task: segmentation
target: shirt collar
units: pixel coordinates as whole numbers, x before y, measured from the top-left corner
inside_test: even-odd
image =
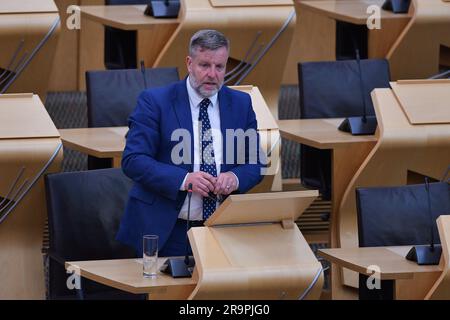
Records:
[[[189,79],[189,75],[187,79],[186,78],[186,83],[188,94],[190,100],[192,105],[198,108],[200,103],[204,98],[198,94],[195,90],[191,85]],[[218,94],[219,93],[217,93],[212,96],[208,98],[211,102],[211,107],[213,107],[217,104]]]

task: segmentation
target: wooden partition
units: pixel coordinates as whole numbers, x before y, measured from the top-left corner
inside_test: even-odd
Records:
[[[0,267],[1,284],[0,289],[0,299],[45,299],[44,263],[42,254],[44,225],[47,218],[43,175],[49,172],[59,171],[62,158],[62,146],[58,132],[37,95],[27,94],[0,95]]]
[[[57,8],[52,0],[24,0],[20,1],[4,0],[0,2],[0,75],[0,92],[7,86],[6,93],[32,92],[38,94],[44,102],[48,88],[51,71],[59,33],[59,17]],[[11,81],[11,85],[7,85]]]
[[[439,73],[440,58],[441,46],[450,47],[450,3],[439,0],[412,0],[410,9],[414,15],[397,40],[390,49],[386,57],[390,63],[392,79],[415,79],[426,78]]]
[[[191,228],[188,233],[196,263],[197,286],[189,297],[191,299],[304,299],[319,299],[323,281],[322,267],[294,222],[319,194],[315,191],[303,191],[238,195],[231,195],[206,222],[204,227]]]

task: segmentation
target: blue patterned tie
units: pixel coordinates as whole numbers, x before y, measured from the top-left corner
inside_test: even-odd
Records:
[[[214,153],[212,136],[210,120],[209,119],[207,109],[210,103],[210,99],[206,98],[201,101],[200,105],[199,118],[199,125],[201,125],[201,134],[200,139],[201,143],[200,158],[200,171],[208,173],[215,177],[217,176],[216,166]],[[216,201],[212,199],[203,197],[203,219],[205,220],[215,211],[216,207]]]

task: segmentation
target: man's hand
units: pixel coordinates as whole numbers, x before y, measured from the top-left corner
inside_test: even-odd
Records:
[[[187,191],[190,183],[192,184],[192,191],[198,193],[204,197],[208,197],[209,192],[214,190],[217,178],[205,172],[200,171],[196,172],[188,173],[184,186]]]
[[[236,190],[237,186],[237,182],[236,177],[232,172],[227,172],[223,173],[220,173],[215,184],[214,192],[215,194],[228,195],[232,192]]]

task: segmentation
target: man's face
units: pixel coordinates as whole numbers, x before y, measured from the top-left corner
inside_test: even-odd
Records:
[[[215,50],[208,50],[199,48],[195,50],[193,55],[186,58],[187,68],[189,72],[190,84],[196,91],[200,95],[204,98],[209,98],[219,91],[223,84],[228,56],[228,52],[225,47],[221,47]]]

